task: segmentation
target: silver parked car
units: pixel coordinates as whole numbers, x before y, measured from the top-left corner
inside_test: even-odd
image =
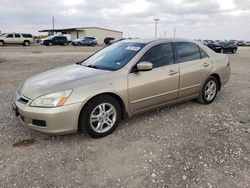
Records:
[[[4,46],[6,44],[20,44],[24,46],[30,46],[30,44],[34,42],[34,38],[33,35],[29,34],[19,33],[6,33],[0,36],[0,46]]]
[[[230,75],[230,64],[226,55],[222,54],[217,54],[201,43],[190,40],[180,39],[164,39],[142,40],[125,40],[109,46],[99,51],[80,63],[70,65],[45,72],[28,79],[17,93],[13,105],[16,115],[19,116],[24,125],[35,130],[47,133],[67,133],[79,131],[85,131],[93,137],[102,137],[111,133],[117,126],[121,118],[131,117],[132,115],[163,106],[193,99],[197,99],[201,104],[209,104],[214,101],[218,91],[229,81]]]

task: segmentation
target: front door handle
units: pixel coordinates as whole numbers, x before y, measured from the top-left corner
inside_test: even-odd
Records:
[[[210,64],[205,62],[203,65],[203,67],[207,67],[211,65]]]
[[[172,76],[179,73],[177,72],[179,71],[171,70],[170,70],[168,74],[168,75]]]

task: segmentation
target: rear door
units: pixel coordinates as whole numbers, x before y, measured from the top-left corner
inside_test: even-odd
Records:
[[[16,44],[22,44],[23,42],[20,34],[15,33],[14,35],[14,39]]]
[[[180,79],[179,94],[179,98],[184,98],[189,96],[196,95],[199,93],[201,86],[203,82],[209,75],[211,71],[212,67],[212,63],[210,59],[203,49],[201,49],[197,44],[190,42],[176,42],[175,45],[176,46],[177,60],[179,65],[180,71]]]
[[[61,44],[61,37],[57,36],[53,38],[54,44]]]
[[[153,64],[153,68],[151,71],[143,72],[137,72],[131,71],[128,76],[128,87],[130,107],[130,111],[133,113],[157,106],[168,102],[177,99],[178,95],[179,75],[179,71],[178,64],[175,64],[172,45],[171,43],[162,43],[154,46],[149,49],[140,59],[137,63],[142,62],[150,62]]]

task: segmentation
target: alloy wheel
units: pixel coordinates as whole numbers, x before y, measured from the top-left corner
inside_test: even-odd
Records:
[[[114,125],[116,121],[117,117],[117,112],[115,108],[112,104],[108,103],[101,103],[103,104],[99,104],[92,112],[90,116],[90,124],[93,130],[99,133],[104,133],[110,130]]]
[[[217,91],[217,87],[215,82],[214,80],[210,80],[205,87],[205,97],[207,101],[211,101],[213,100],[215,96]]]

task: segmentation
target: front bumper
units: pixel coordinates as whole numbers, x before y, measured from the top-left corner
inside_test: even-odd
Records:
[[[20,119],[23,124],[27,127],[41,132],[53,134],[63,134],[77,132],[78,128],[78,118],[82,107],[81,103],[72,104],[54,108],[43,108],[31,107],[27,104],[23,104],[17,101],[16,100],[13,104],[12,102],[13,109],[15,113]]]

